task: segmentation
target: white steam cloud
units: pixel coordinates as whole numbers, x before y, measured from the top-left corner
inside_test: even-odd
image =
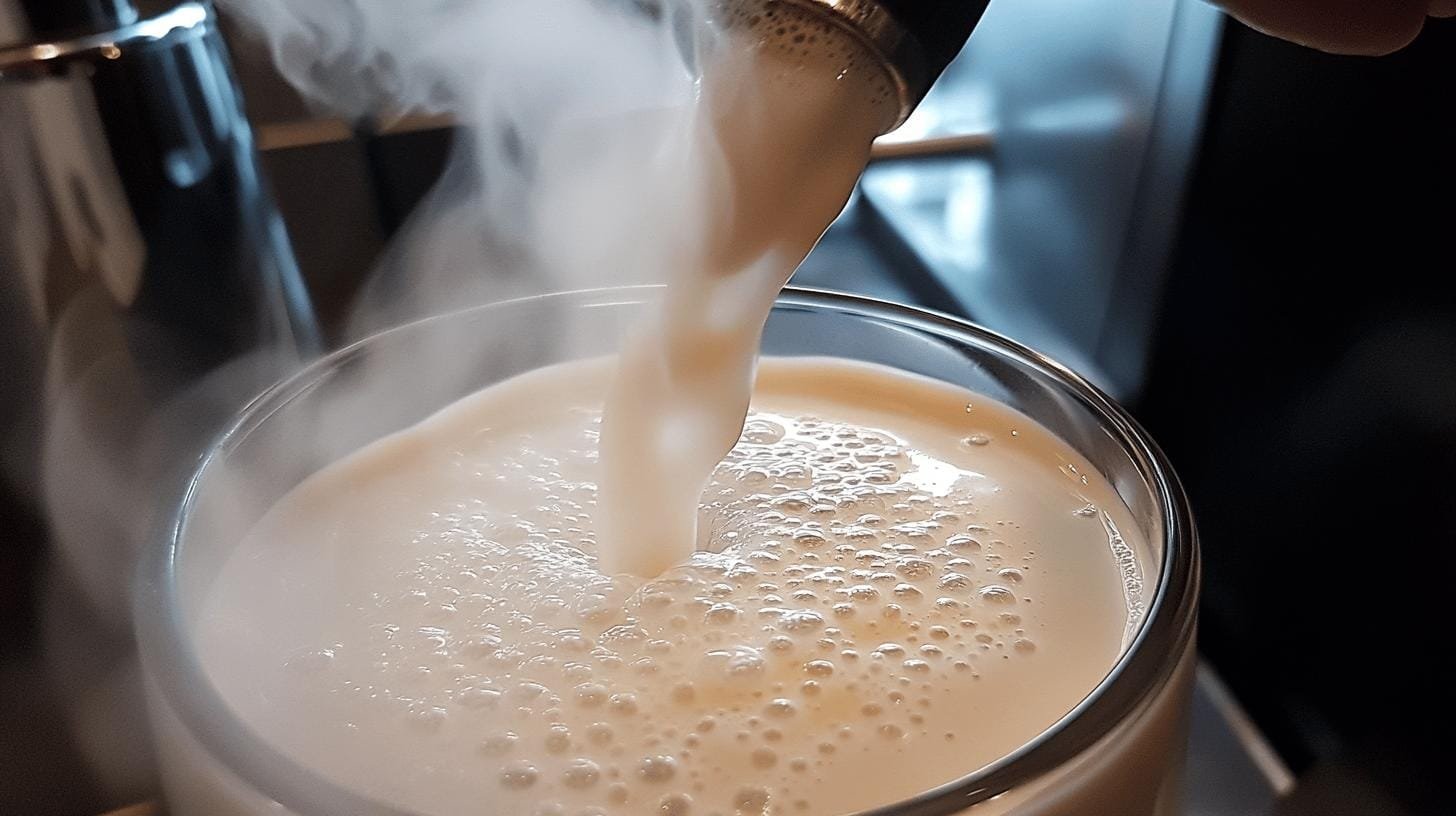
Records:
[[[393,247],[357,305],[352,329],[357,334],[464,305],[542,291],[665,280],[663,243],[641,239],[669,232],[680,240],[701,229],[711,207],[706,186],[690,176],[712,172],[711,153],[693,133],[698,84],[693,51],[707,40],[705,0],[421,0],[225,0],[222,6],[268,45],[281,72],[309,98],[345,117],[387,117],[408,112],[452,113],[461,128],[452,166]]]

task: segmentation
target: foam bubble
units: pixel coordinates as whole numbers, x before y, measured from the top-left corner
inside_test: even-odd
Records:
[[[556,724],[549,727],[546,735],[543,741],[545,749],[548,753],[557,754],[565,752],[571,744],[569,727],[561,724]]]
[[[644,757],[639,763],[637,769],[638,775],[647,782],[658,783],[669,781],[676,775],[678,764],[676,759],[668,754]]]
[[[513,732],[506,732],[486,738],[480,745],[480,752],[488,756],[499,757],[509,754],[519,740],[518,735]]]
[[[1015,603],[1017,599],[1015,594],[1009,589],[1003,586],[995,585],[990,585],[980,589],[978,593],[982,600],[989,604],[1006,605]]]
[[[756,786],[740,788],[735,795],[733,804],[738,811],[747,814],[762,814],[770,801],[770,792],[764,788]]]
[[[510,789],[525,789],[534,785],[540,775],[538,769],[529,762],[517,761],[508,764],[502,768],[499,778],[501,785]]]
[[[791,717],[797,712],[797,708],[792,700],[785,698],[776,698],[764,707],[764,712],[768,716],[781,719]]]
[[[440,731],[418,737],[448,741],[461,733],[483,779],[504,795],[562,804],[567,814],[604,806],[608,812],[733,813],[747,803],[781,813],[801,794],[826,807],[818,773],[856,757],[918,751],[929,713],[936,712],[935,751],[944,750],[940,718],[956,708],[947,703],[983,675],[992,683],[1003,667],[1045,662],[1055,640],[1037,644],[1043,622],[1021,596],[1045,593],[1045,572],[1028,569],[1031,534],[998,526],[983,486],[967,476],[929,482],[907,443],[832,421],[773,416],[753,416],[740,444],[705,489],[699,550],[691,559],[650,580],[602,576],[596,568],[592,499],[568,499],[587,479],[565,462],[537,467],[522,453],[520,472],[483,453],[468,463],[493,485],[498,474],[522,493],[521,505],[535,509],[505,523],[483,502],[466,496],[456,511],[441,513],[431,534],[444,545],[401,568],[401,590],[378,602],[378,628],[340,648],[320,684],[369,681],[392,694],[358,698],[403,720],[448,713]],[[460,623],[427,621],[424,609],[453,605]],[[579,419],[580,450],[590,450],[589,423]],[[854,479],[870,467],[885,477],[875,485]],[[740,478],[749,471],[767,475],[760,483]],[[490,445],[525,445],[524,440],[503,438]],[[380,664],[360,668],[369,654],[380,655]],[[501,810],[530,813],[536,802]]]
[[[601,771],[596,762],[582,757],[571,761],[562,772],[562,784],[569,788],[576,789],[582,789],[594,786],[601,777]]]

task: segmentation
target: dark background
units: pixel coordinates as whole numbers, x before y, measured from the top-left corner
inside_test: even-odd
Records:
[[[1412,47],[1382,59],[1329,56],[1279,42],[1238,25],[1228,26],[1160,325],[1151,378],[1136,412],[1174,460],[1198,513],[1206,558],[1201,646],[1301,779],[1310,813],[1390,813],[1456,813],[1447,775],[1453,755],[1451,645],[1456,579],[1456,21],[1433,21]]]

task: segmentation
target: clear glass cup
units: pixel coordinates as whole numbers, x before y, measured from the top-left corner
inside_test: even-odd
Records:
[[[211,685],[194,649],[191,628],[211,582],[243,532],[283,494],[322,466],[494,382],[535,367],[608,351],[653,295],[647,288],[568,292],[499,303],[428,319],[387,331],[327,356],[255,399],[200,462],[167,536],[145,555],[138,594],[137,626],[169,812],[176,816],[291,813],[306,816],[403,814],[396,808],[369,800],[285,758],[236,717]],[[765,354],[831,356],[879,363],[955,384],[1005,402],[1051,429],[1095,465],[1116,488],[1152,549],[1142,572],[1157,579],[1142,624],[1113,670],[1074,710],[1012,754],[910,800],[866,811],[881,816],[966,814],[1167,816],[1178,811],[1193,669],[1198,570],[1196,533],[1186,498],[1161,451],[1121,408],[1075,373],[1016,342],[954,318],[862,297],[791,289],[780,297],[764,333]]]

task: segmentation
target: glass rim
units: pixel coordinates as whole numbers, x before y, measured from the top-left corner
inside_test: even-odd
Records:
[[[1168,656],[1181,654],[1192,637],[1196,618],[1195,599],[1200,569],[1196,530],[1189,501],[1167,458],[1137,422],[1103,391],[1061,363],[1001,334],[947,314],[865,296],[788,286],[775,302],[775,308],[794,307],[876,319],[1002,356],[1056,383],[1111,434],[1149,489],[1162,527],[1160,568],[1155,590],[1135,635],[1104,678],[1070,711],[1020,747],[990,763],[911,798],[859,812],[856,816],[949,816],[1017,788],[1076,759],[1138,710],[1146,698],[1166,684],[1176,664]],[[139,567],[134,615],[144,667],[165,666],[166,670],[146,673],[189,735],[228,770],[253,789],[302,816],[344,813],[366,816],[415,816],[419,814],[368,798],[285,756],[234,714],[210,680],[194,648],[180,610],[176,566],[202,478],[281,408],[310,392],[329,373],[388,338],[488,312],[559,300],[578,307],[605,307],[642,302],[660,286],[631,286],[564,291],[499,301],[420,319],[378,332],[325,355],[273,385],[247,403],[197,461],[161,539],[147,548]]]

